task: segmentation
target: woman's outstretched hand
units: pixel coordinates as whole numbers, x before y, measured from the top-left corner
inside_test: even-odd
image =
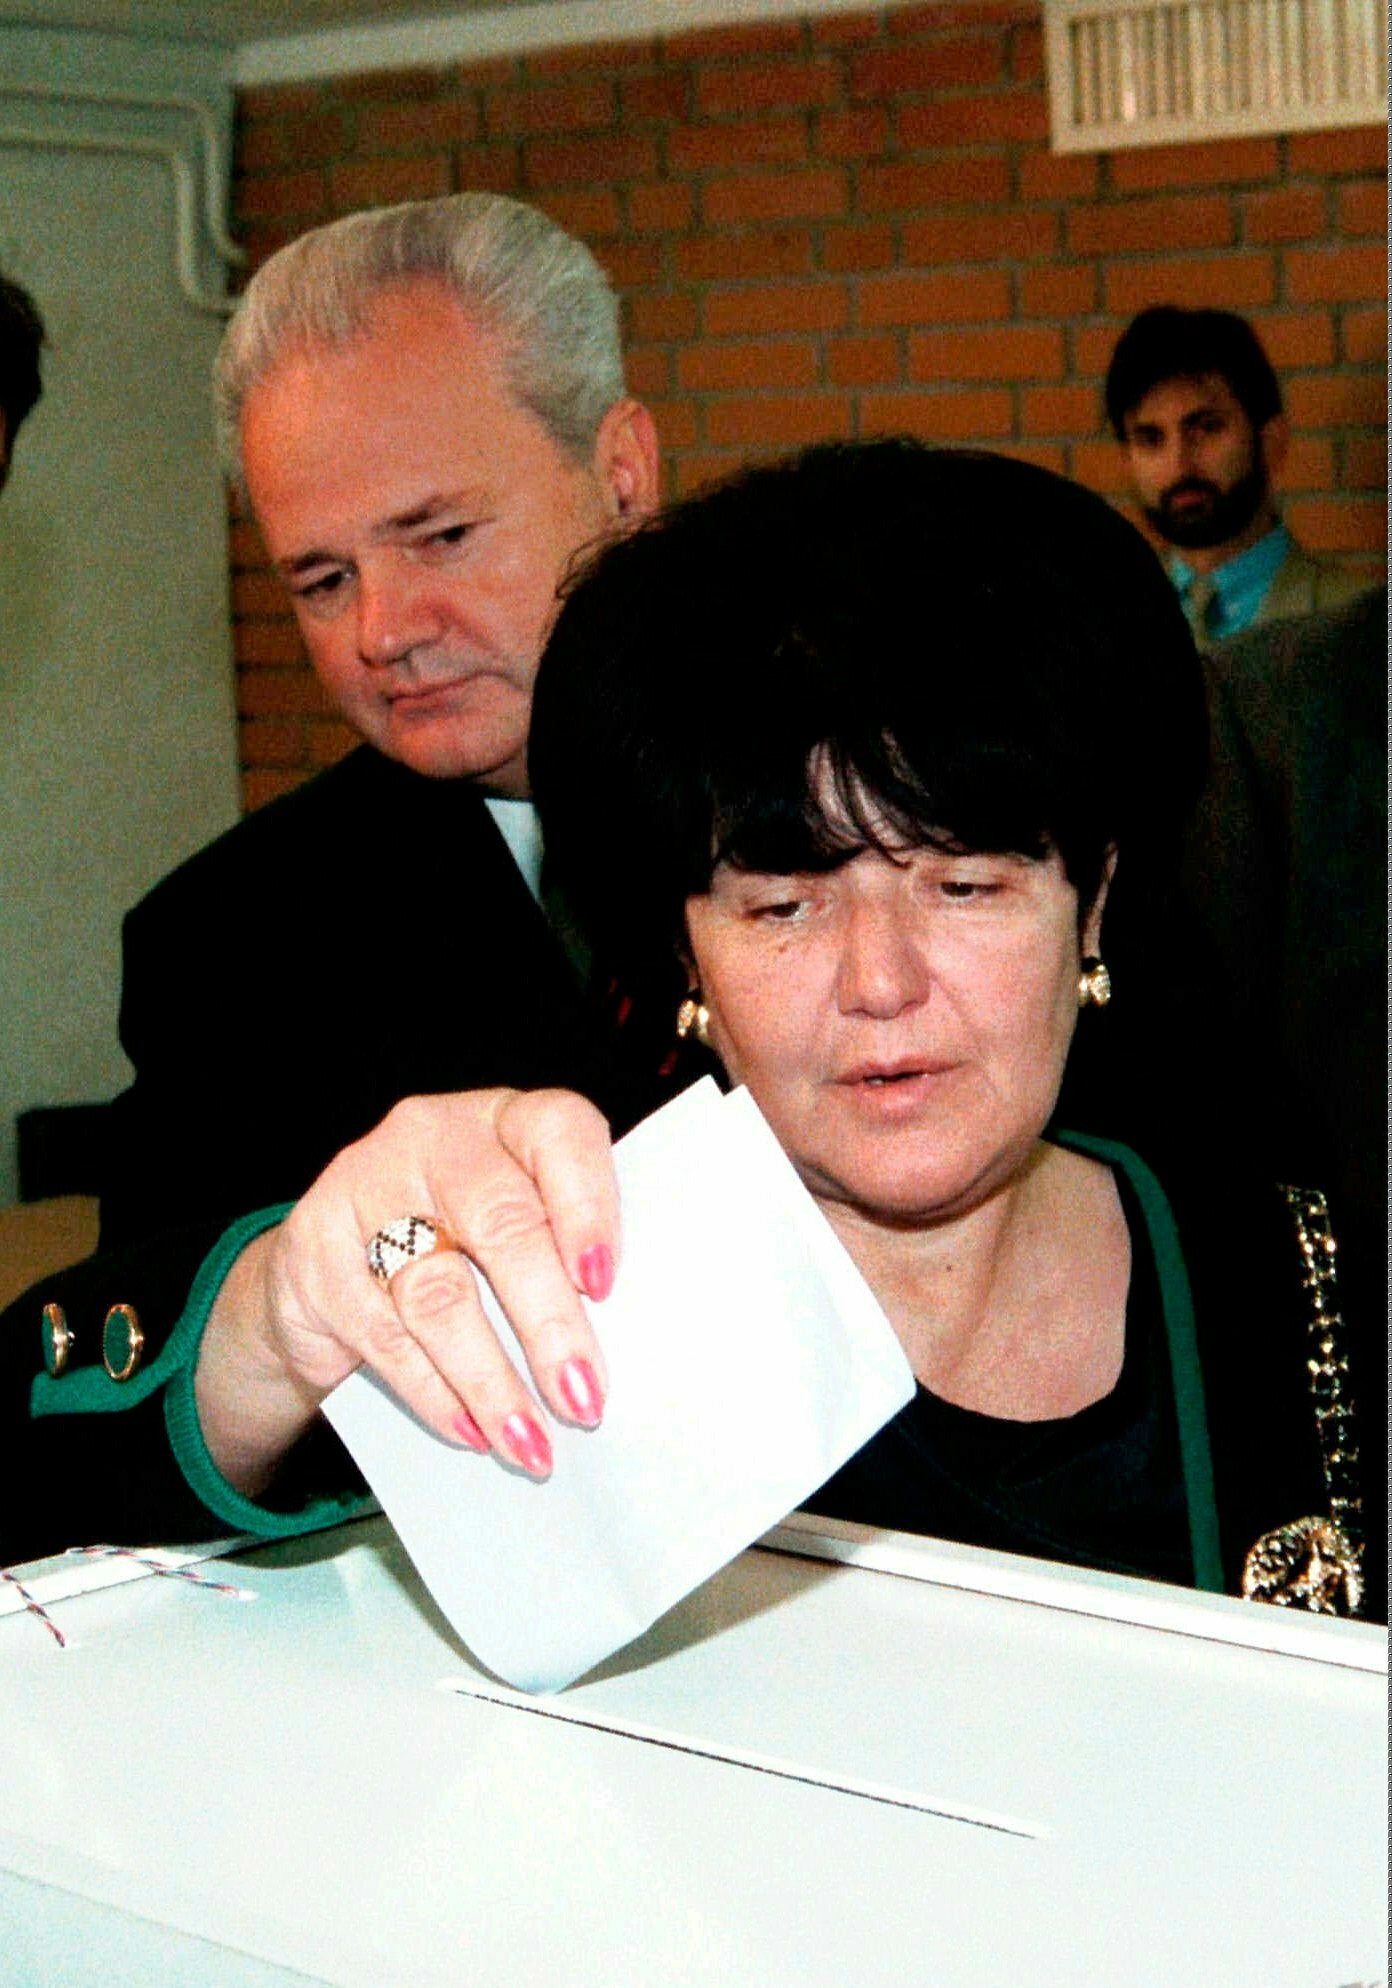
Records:
[[[481,1306],[474,1265],[486,1275],[518,1337],[540,1400],[559,1418],[591,1427],[602,1417],[606,1379],[602,1357],[577,1293],[601,1300],[612,1286],[619,1245],[619,1206],[607,1124],[593,1104],[570,1092],[495,1090],[405,1099],[370,1133],[338,1155],[281,1224],[250,1243],[232,1266],[207,1323],[194,1387],[209,1454],[230,1483],[253,1497],[312,1420],[322,1399],[359,1364],[370,1366],[421,1421],[449,1441],[498,1454],[540,1478],[551,1468],[551,1445],[535,1398],[506,1355]],[[425,1216],[456,1244],[407,1261],[383,1286],[368,1268],[368,1245],[379,1229],[408,1216]]]

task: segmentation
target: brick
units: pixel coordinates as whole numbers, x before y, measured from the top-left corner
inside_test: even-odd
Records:
[[[935,4],[913,7],[897,7],[887,10],[886,25],[891,36],[912,37],[925,32],[941,32],[961,27],[976,29],[986,22],[1006,25],[1037,20],[1039,11],[1038,0],[963,0],[962,4]]]
[[[1038,442],[1019,442],[1007,440],[994,445],[995,451],[1011,459],[1029,464],[1060,474],[1066,473],[1068,457],[1064,445]]]
[[[680,233],[691,225],[694,209],[693,191],[689,185],[664,181],[629,188],[625,197],[629,229],[640,234]]]
[[[328,701],[317,680],[307,668],[258,669],[240,670],[237,683],[237,706],[239,715],[249,718],[317,716],[325,714],[329,708]]]
[[[760,388],[794,388],[814,385],[818,377],[818,348],[812,340],[764,339],[755,341],[703,343],[686,348],[678,355],[677,374],[679,388],[689,392],[728,391],[748,392]]]
[[[1105,272],[1105,306],[1111,312],[1131,314],[1158,302],[1193,306],[1214,306],[1236,310],[1271,303],[1275,296],[1275,264],[1269,253],[1241,252],[1216,257],[1153,259],[1115,265]]]
[[[567,231],[588,241],[619,233],[622,225],[618,195],[614,191],[602,189],[554,190],[536,196],[534,203]]]
[[[251,275],[275,253],[303,231],[305,223],[292,221],[261,225],[249,225],[234,199],[237,238],[246,256],[246,262],[240,268],[232,285],[233,293],[239,293]]]
[[[1384,126],[1371,125],[1338,130],[1292,134],[1288,140],[1289,173],[1293,176],[1308,174],[1322,176],[1385,171],[1387,163],[1387,132]]]
[[[1293,427],[1315,429],[1349,427],[1381,428],[1387,416],[1385,375],[1371,372],[1354,374],[1314,374],[1290,378],[1282,383],[1285,406]]]
[[[646,403],[657,428],[660,449],[664,452],[694,445],[697,439],[697,422],[694,408],[689,401],[648,397]]]
[[[357,114],[355,151],[360,155],[384,152],[413,151],[473,142],[479,135],[480,122],[477,105],[470,96],[417,103],[363,106]]]
[[[419,102],[433,97],[452,86],[453,79],[444,66],[420,66],[408,69],[369,71],[336,77],[332,86],[335,96],[351,102],[385,102],[396,101]]]
[[[1348,488],[1358,490],[1384,490],[1386,485],[1388,465],[1386,440],[1380,437],[1353,436],[1346,438],[1343,448],[1343,484]]]
[[[628,391],[644,401],[670,394],[673,388],[672,354],[668,348],[633,345],[625,352],[625,374]]]
[[[1335,487],[1333,442],[1327,437],[1296,433],[1293,438],[1281,470],[1280,483],[1283,491],[1327,491]]]
[[[996,82],[1004,75],[1005,45],[1001,35],[980,33],[937,37],[927,43],[890,45],[853,58],[849,67],[849,91],[854,99],[880,99]]]
[[[899,339],[889,332],[832,338],[827,345],[827,375],[833,385],[844,387],[882,386],[897,382],[902,376],[902,358]]]
[[[489,58],[481,58],[458,65],[454,73],[456,86],[481,90],[511,86],[522,75],[522,65],[514,58],[507,55]]]
[[[1012,80],[1020,82],[1039,82],[1045,75],[1044,43],[1042,31],[1039,25],[1031,23],[1017,25],[1011,32],[1008,72]]]
[[[733,167],[802,163],[808,155],[808,135],[802,121],[784,118],[756,123],[674,127],[665,134],[667,165],[670,172],[699,174]]]
[[[687,341],[696,335],[698,316],[695,297],[690,292],[657,292],[632,296],[627,303],[628,335],[633,339],[643,341]]]
[[[988,443],[1011,434],[1013,423],[1012,395],[1001,388],[967,391],[945,388],[935,392],[865,393],[860,404],[860,432],[866,436],[904,432],[939,441]]]
[[[591,245],[597,257],[615,287],[621,291],[655,284],[662,276],[662,254],[660,242],[639,240],[611,240]]]
[[[676,465],[670,480],[673,495],[681,497],[707,487],[727,476],[749,458],[748,452],[740,450],[718,450],[708,449],[686,453]]]
[[[304,757],[304,728],[295,720],[251,718],[240,720],[238,728],[239,753],[241,762],[245,767],[292,767],[301,763]]]
[[[259,570],[269,566],[269,558],[255,523],[249,519],[238,518],[229,523],[227,537],[229,564],[237,570]]]
[[[964,330],[914,332],[909,341],[909,377],[916,381],[996,379],[1060,379],[1064,370],[1063,336],[1059,328],[1039,326],[1002,326]]]
[[[714,401],[704,409],[706,440],[716,446],[763,446],[789,448],[829,439],[847,438],[851,432],[850,405],[845,395],[837,393],[791,395],[771,394]]]
[[[1279,373],[1294,367],[1326,366],[1333,363],[1335,356],[1334,324],[1331,314],[1325,311],[1294,312],[1284,307],[1272,312],[1253,314],[1251,321],[1273,365]]]
[[[859,321],[863,328],[1001,319],[1010,314],[1010,275],[1004,271],[975,270],[963,273],[921,275],[901,273],[866,278],[860,286]]]
[[[1082,201],[1095,197],[1099,180],[1099,160],[1095,154],[1056,154],[1046,151],[1032,151],[1018,158],[1019,196],[1024,201]]]
[[[1038,89],[1006,89],[994,92],[951,97],[898,108],[895,118],[899,143],[908,150],[941,148],[960,144],[981,146],[1018,141],[1042,141],[1048,137],[1049,123],[1044,93]]]
[[[540,87],[535,86],[493,91],[485,98],[485,124],[490,137],[530,136],[538,134],[591,130],[612,125],[618,100],[613,83],[604,79]]]
[[[863,272],[891,267],[895,260],[894,234],[890,226],[871,224],[828,225],[822,232],[821,254],[824,267],[830,271]]]
[[[1025,316],[1071,319],[1089,314],[1096,308],[1098,289],[1098,273],[1096,265],[1084,261],[1023,269],[1019,275],[1019,308]]]
[[[705,219],[714,226],[760,221],[775,221],[836,216],[845,213],[848,199],[846,176],[841,168],[825,167],[782,173],[745,173],[706,182],[701,194]]]
[[[1386,295],[1387,271],[1386,251],[1381,246],[1291,250],[1285,257],[1286,297],[1296,303],[1374,300]]]
[[[1279,153],[1275,138],[1243,138],[1117,151],[1109,156],[1111,184],[1117,192],[1254,182],[1278,177]]]
[[[1366,180],[1341,187],[1338,191],[1338,226],[1344,235],[1385,237],[1387,226],[1387,188],[1382,180]]]
[[[800,61],[771,64],[743,63],[737,67],[700,70],[696,80],[696,101],[703,115],[719,116],[756,111],[802,109],[834,103],[840,92],[839,66],[830,58],[811,58]]]
[[[262,219],[304,215],[315,216],[323,211],[327,189],[325,174],[317,169],[255,177],[239,181],[235,189],[235,208],[240,215]]]
[[[1342,356],[1348,361],[1359,362],[1385,360],[1388,348],[1387,317],[1383,308],[1344,311],[1341,331]]]
[[[241,783],[242,804],[245,811],[250,812],[292,790],[303,783],[309,776],[309,767],[294,771],[247,770],[243,772]]]
[[[1319,498],[1293,501],[1284,507],[1287,520],[1293,533],[1301,543],[1316,551],[1376,552],[1384,555],[1387,542],[1387,508],[1385,502],[1361,498]]]
[[[241,122],[251,123],[263,118],[281,119],[309,114],[322,104],[321,86],[316,83],[289,83],[238,88],[236,95],[236,115]]]
[[[234,617],[280,617],[286,612],[287,594],[281,580],[270,571],[234,572],[231,578],[231,609]]]
[[[654,178],[658,169],[658,151],[655,137],[630,133],[579,138],[533,138],[524,143],[524,164],[531,181],[537,186]]]
[[[858,170],[858,204],[865,213],[892,212],[926,208],[934,209],[943,204],[998,204],[1010,199],[1009,162],[1002,156],[961,156],[945,160],[865,166]]]
[[[323,163],[342,154],[351,142],[353,131],[352,121],[340,111],[319,111],[290,119],[254,123],[239,128],[234,157],[238,173],[303,168]]]
[[[340,720],[325,720],[308,723],[305,728],[308,756],[314,768],[323,768],[336,763],[361,742],[359,738],[348,725]]]
[[[1125,457],[1114,441],[1099,439],[1075,440],[1069,451],[1071,473],[1087,487],[1103,495],[1125,496],[1129,488]]]
[[[1281,243],[1310,238],[1324,232],[1327,201],[1324,188],[1287,186],[1275,191],[1264,191],[1243,196],[1240,201],[1243,241],[1254,244]]]
[[[948,212],[904,224],[901,255],[905,264],[974,262],[1035,257],[1051,253],[1058,245],[1060,228],[1059,215],[1052,210],[1020,208],[996,213]]]
[[[795,19],[761,25],[714,27],[694,30],[665,37],[662,45],[667,61],[732,60],[800,51],[804,44],[803,23]]]
[[[340,212],[437,196],[452,191],[452,177],[449,160],[441,155],[388,157],[333,166],[328,177],[333,204]]]
[[[537,77],[568,74],[578,69],[588,71],[599,69],[622,71],[652,66],[658,60],[659,44],[656,39],[619,37],[611,40],[564,46],[531,52],[524,63],[525,74]]]
[[[833,282],[822,281],[774,284],[760,287],[713,288],[704,299],[703,327],[708,336],[777,332],[837,330],[846,323],[848,307],[845,285]]]
[[[815,125],[815,150],[824,157],[836,159],[858,159],[878,157],[885,151],[889,135],[889,120],[886,110],[878,105],[854,109],[830,111],[820,114]]]
[[[683,120],[689,116],[691,92],[688,75],[684,73],[625,78],[620,84],[621,119],[626,125],[637,121],[650,120],[663,123]]]
[[[515,144],[485,146],[475,145],[457,153],[455,163],[459,190],[468,190],[512,194],[520,191],[522,183],[521,149]]]
[[[1100,381],[1105,374],[1117,341],[1124,327],[1120,321],[1108,326],[1077,325],[1072,330],[1073,370],[1079,376]]]
[[[676,274],[690,281],[733,280],[802,275],[811,271],[813,262],[811,234],[801,229],[773,229],[721,236],[704,235],[682,240],[675,245]]]
[[[234,644],[238,663],[250,669],[266,666],[279,667],[305,664],[305,652],[298,626],[292,619],[282,618],[240,620],[234,627]]]
[[[1096,432],[1102,418],[1099,396],[1093,387],[1068,385],[1056,387],[1028,387],[1021,390],[1020,423],[1022,433],[1028,436],[1070,435],[1088,435]]]
[[[1073,252],[1109,254],[1195,248],[1225,248],[1233,242],[1235,231],[1231,203],[1226,196],[1214,194],[1094,204],[1071,211],[1068,218],[1068,244]]]
[[[809,23],[813,45],[817,47],[845,48],[875,42],[880,38],[881,26],[877,12],[869,11],[862,13],[813,17]]]

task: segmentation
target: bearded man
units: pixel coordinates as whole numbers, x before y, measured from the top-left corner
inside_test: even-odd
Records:
[[[1134,495],[1147,522],[1169,551],[1168,568],[1201,650],[1260,623],[1335,607],[1369,585],[1368,577],[1315,559],[1297,544],[1279,514],[1274,487],[1289,449],[1289,430],[1277,377],[1251,325],[1231,312],[1160,305],[1134,318],[1116,346],[1105,383],[1106,417],[1125,454]]]

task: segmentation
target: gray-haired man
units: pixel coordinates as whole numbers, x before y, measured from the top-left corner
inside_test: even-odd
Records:
[[[367,1278],[362,1244],[391,1217],[444,1207],[463,1242],[490,1222],[500,1145],[487,1096],[559,1085],[602,1099],[613,1118],[629,1116],[657,1094],[631,1028],[620,1043],[600,989],[583,986],[539,903],[540,855],[525,796],[531,686],[567,567],[582,549],[652,509],[658,492],[652,419],[624,390],[615,298],[590,253],[533,209],[488,195],[466,195],[348,217],[287,246],[256,275],[228,330],[215,377],[223,433],[323,686],[367,743],[327,773],[245,820],[161,883],[126,920],[122,1036],[137,1077],[116,1108],[100,1255],[33,1293],[6,1334],[0,1413],[24,1422],[0,1450],[46,1485],[44,1500],[0,1497],[0,1561],[87,1538],[201,1535],[245,1518],[237,1497],[258,1475],[236,1467],[256,1411],[248,1375],[286,1319],[285,1229],[244,1224],[223,1244],[224,1291],[202,1360],[198,1340],[216,1279],[193,1277],[211,1242],[248,1212],[298,1200],[327,1166],[408,1097],[410,1206],[374,1207],[316,1222],[314,1199],[292,1231],[343,1280],[344,1304],[394,1317],[392,1300]],[[43,1306],[48,1365],[30,1400],[32,1332]],[[270,1411],[308,1422],[302,1402],[278,1398]],[[383,1359],[409,1400],[412,1376]]]

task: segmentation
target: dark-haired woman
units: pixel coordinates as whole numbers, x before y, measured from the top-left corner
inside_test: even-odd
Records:
[[[1119,910],[1140,929],[1203,766],[1202,696],[1192,644],[1164,574],[1136,533],[1100,500],[1041,471],[996,458],[892,444],[818,450],[693,499],[606,552],[569,592],[538,680],[531,771],[556,877],[584,931],[634,1003],[633,1027],[679,1028],[750,1092],[881,1301],[920,1380],[916,1398],[811,1502],[821,1511],[1081,1564],[1350,1612],[1360,1593],[1360,1478],[1319,1200],[1246,1179],[1198,1137],[1152,1168],[1123,1144],[1056,1125],[1056,1106],[1079,1014],[1105,1004]],[[545,1477],[551,1464],[545,1412],[591,1425],[604,1415],[604,1361],[575,1291],[602,1299],[614,1276],[619,1227],[603,1120],[578,1098],[500,1093],[409,1102],[333,1165],[281,1224],[239,1251],[221,1289],[212,1265],[168,1413],[208,1509],[252,1532],[328,1523],[344,1505],[306,1497],[302,1441],[328,1388],[365,1360],[438,1432]],[[478,1306],[469,1259],[483,1266],[516,1326],[536,1392],[510,1366]],[[735,1376],[701,1375],[713,1402]]]

